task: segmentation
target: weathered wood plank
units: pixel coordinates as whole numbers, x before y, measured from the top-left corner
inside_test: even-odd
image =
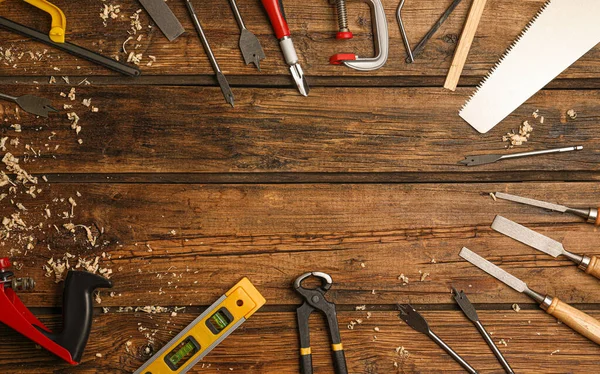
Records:
[[[423,304],[449,304],[451,285],[469,290],[473,301],[479,303],[532,303],[529,299],[506,287],[458,257],[459,248],[467,246],[529,282],[533,289],[552,294],[572,303],[600,303],[598,281],[578,270],[571,262],[542,254],[492,231],[489,227],[495,215],[500,214],[564,242],[565,247],[576,253],[600,254],[597,229],[577,218],[492,199],[487,193],[498,190],[581,207],[596,203],[600,188],[597,183],[518,183],[514,184],[250,185],[208,185],[78,184],[40,185],[43,190],[36,199],[26,196],[12,198],[29,209],[20,215],[27,225],[44,225],[22,233],[34,237],[34,248],[26,251],[28,240],[20,241],[17,229],[4,242],[0,254],[7,255],[12,248],[22,250],[12,258],[23,265],[17,276],[33,276],[38,282],[37,291],[21,294],[28,306],[59,306],[61,290],[52,278],[45,278],[42,267],[50,257],[59,258],[66,253],[89,258],[105,252],[113,257],[100,261],[102,267],[113,268],[116,298],[103,291],[101,306],[176,305],[208,305],[221,291],[223,284],[233,284],[243,275],[249,276],[271,304],[296,305],[297,297],[290,285],[297,276],[307,271],[320,270],[332,274],[335,283],[330,296],[339,304],[394,304],[400,300]],[[77,229],[75,236],[61,226],[67,222],[88,225],[99,246],[92,248],[83,229]],[[72,208],[66,198],[73,196],[77,202],[74,218],[63,219],[58,216]],[[7,198],[2,201],[2,217],[19,210]],[[403,273],[411,279],[407,285],[397,279]],[[46,206],[52,211],[50,220],[43,217]]]
[[[197,315],[185,312],[174,317],[164,314],[150,316],[142,313],[105,314],[95,317],[89,342],[81,364],[77,367],[69,367],[42,350],[36,350],[32,343],[3,326],[0,342],[0,360],[3,364],[3,373],[17,373],[21,374],[45,372],[60,373],[129,373],[136,369]],[[365,312],[339,312],[338,318],[350,373],[378,374],[389,373],[463,373],[462,369],[433,342],[400,322],[395,312],[373,312],[368,320]],[[479,312],[481,319],[515,371],[521,373],[589,373],[596,371],[598,347],[540,311],[522,311],[518,313],[497,310]],[[299,373],[297,331],[294,313],[258,312],[190,372],[197,373],[274,373],[288,374]],[[502,369],[471,323],[458,311],[424,311],[424,315],[430,324],[431,328],[481,373],[498,373]],[[320,317],[311,318],[311,338],[315,373],[333,373],[328,339],[324,323]],[[394,350],[402,345],[410,354],[406,359],[397,355]],[[362,319],[363,323],[350,330],[344,327],[354,319]],[[157,331],[150,343],[144,334]],[[56,323],[58,319],[45,316],[42,321]],[[125,349],[127,340],[132,342],[129,352]],[[143,353],[146,347],[151,347],[151,354]],[[600,312],[594,311],[592,315],[600,318]],[[499,343],[502,338],[508,345]],[[147,330],[139,332],[139,326]]]
[[[506,170],[524,173],[537,171],[559,173],[553,177],[563,181],[569,174],[581,171],[588,176],[600,170],[597,151],[600,147],[598,135],[600,91],[549,90],[540,92],[506,120],[487,134],[481,136],[456,114],[470,92],[464,89],[455,94],[432,88],[318,88],[307,98],[299,97],[294,89],[235,89],[236,109],[228,108],[217,88],[177,87],[78,86],[76,102],[59,96],[60,92],[67,93],[71,86],[40,86],[38,93],[53,99],[56,106],[71,105],[75,107],[48,119],[38,119],[26,113],[15,115],[13,103],[0,103],[0,110],[6,125],[0,129],[1,136],[20,137],[20,146],[7,148],[16,155],[22,156],[28,143],[43,154],[26,166],[33,173],[160,173],[355,172],[418,173],[412,178],[419,173],[455,173],[461,180],[482,178],[482,172],[496,172],[490,179],[502,180]],[[504,153],[564,146],[576,144],[586,147],[582,152],[507,161],[480,167],[468,168],[456,163],[468,154]],[[501,136],[527,119],[535,128],[528,143],[511,151],[506,150]],[[75,134],[65,112],[79,113],[81,134]],[[94,114],[80,102],[89,97],[100,112]],[[10,85],[6,88],[16,94],[31,92],[31,88]],[[572,107],[578,112],[577,120],[568,120],[565,113]],[[546,118],[543,125],[531,117],[535,109]],[[20,123],[23,132],[17,134],[8,125]]]
[[[308,76],[357,76],[368,77],[365,73],[338,66],[329,65],[328,60],[331,55],[341,52],[354,52],[367,57],[373,53],[370,14],[364,3],[348,2],[350,27],[356,35],[352,41],[339,42],[334,38],[337,28],[334,7],[325,1],[305,2],[287,0],[285,7],[291,30],[303,67]],[[238,47],[239,33],[227,2],[197,1],[195,5],[216,56],[226,75],[288,75],[279,47],[259,1],[239,3],[247,28],[258,35],[268,58],[261,63],[263,73],[258,73],[253,67],[244,65]],[[130,41],[125,47],[129,53],[137,43],[141,46],[135,51],[144,54],[142,62],[143,74],[153,75],[212,74],[208,60],[194,32],[183,2],[171,2],[170,6],[188,31],[173,43],[169,43],[156,26],[148,29],[149,18],[144,11],[139,15],[143,29],[138,32],[144,37],[140,42]],[[515,0],[504,1],[496,0],[487,5],[464,72],[464,76],[481,76],[487,72],[540,8],[544,0],[525,1]],[[390,55],[386,66],[380,70],[369,72],[368,76],[445,76],[468,9],[468,2],[462,3],[430,42],[423,54],[414,65],[404,64],[405,54],[395,16],[398,1],[383,0],[390,34]],[[104,27],[99,14],[104,3],[88,0],[75,3],[63,1],[55,2],[66,12],[68,23],[68,40],[110,56],[118,55],[125,60],[128,54],[121,53],[123,42],[129,37],[130,17],[141,6],[135,2],[121,3],[121,17],[107,22],[109,27]],[[108,71],[55,51],[49,51],[41,64],[26,57],[17,62],[17,68],[12,67],[14,63],[0,64],[0,75],[110,75]],[[413,47],[449,5],[450,1],[427,0],[407,2],[403,12],[409,38]],[[26,4],[16,3],[3,7],[3,16],[42,30],[49,29],[48,16]],[[600,48],[596,48],[564,73],[562,77],[575,78],[599,77],[600,72]],[[5,31],[0,31],[3,49],[14,47],[13,52],[29,51],[40,52],[47,48]],[[150,54],[158,59],[151,67],[145,66]]]

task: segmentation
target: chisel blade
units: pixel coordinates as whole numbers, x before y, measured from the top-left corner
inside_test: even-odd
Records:
[[[507,272],[473,252],[464,246],[459,254],[461,257],[490,275],[517,291],[522,293],[528,290],[526,283]]]
[[[169,41],[173,41],[185,31],[181,24],[164,0],[139,0],[142,5],[165,36]]]
[[[500,192],[493,193],[497,199],[498,198],[523,204],[537,207],[563,213],[568,212],[566,211],[570,209],[568,207],[528,198],[522,197]]]
[[[559,242],[534,231],[524,226],[498,215],[494,220],[492,224],[492,229],[516,240],[533,248],[543,252],[553,257],[557,257],[565,253],[564,246]]]

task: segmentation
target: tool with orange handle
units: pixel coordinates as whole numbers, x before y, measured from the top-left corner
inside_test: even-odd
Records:
[[[309,88],[306,78],[300,65],[296,51],[292,41],[289,27],[285,15],[282,0],[261,0],[270,20],[276,36],[278,40],[286,62],[290,69],[292,75],[299,91],[304,96],[308,96]]]
[[[519,292],[523,293],[537,302],[541,308],[578,333],[596,343],[600,345],[600,322],[592,317],[550,295],[543,295],[529,288],[526,283],[512,275],[473,252],[467,248],[463,248],[459,254],[463,258],[475,266]]]
[[[498,198],[523,204],[563,213],[569,213],[584,218],[587,223],[595,224],[596,226],[600,226],[600,219],[598,215],[598,209],[590,207],[581,209],[577,208],[570,208],[565,206],[532,199],[509,194],[501,192],[497,192],[493,194]]]

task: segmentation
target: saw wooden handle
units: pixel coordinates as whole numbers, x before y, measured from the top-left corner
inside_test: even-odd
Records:
[[[462,72],[481,18],[487,0],[474,0],[473,2],[457,47],[444,85],[444,88],[455,91]]]
[[[588,266],[585,270],[586,273],[591,275],[599,279],[600,279],[600,258],[596,257],[597,256],[593,256],[590,258],[590,262]]]
[[[596,219],[594,224],[596,225],[594,226],[600,226],[600,214],[599,214]],[[600,211],[600,207],[598,207],[598,211]]]
[[[558,298],[554,297],[546,312],[554,317],[585,337],[600,345],[600,322],[587,314],[559,300]]]

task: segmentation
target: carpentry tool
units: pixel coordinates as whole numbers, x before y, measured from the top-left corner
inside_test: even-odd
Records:
[[[349,30],[347,13],[346,0],[329,0],[330,5],[335,3],[338,23],[338,31],[336,34],[336,39],[340,40],[341,39],[353,39],[353,33]]]
[[[416,57],[422,53],[426,44],[448,18],[462,0],[454,0],[451,4],[441,16],[438,20],[425,35],[419,42],[413,50],[411,55],[413,55],[412,60],[410,55],[406,58],[406,62],[409,63],[413,62]],[[399,16],[399,10],[398,13]]]
[[[262,47],[257,37],[246,28],[235,0],[229,0],[233,12],[237,23],[241,31],[239,42],[239,46],[246,65],[253,63],[260,72],[260,60],[265,59],[266,57]]]
[[[396,17],[398,22],[403,42],[404,45],[408,56],[406,62],[409,63],[414,63],[414,58],[413,53],[411,49],[410,43],[407,36],[402,18],[401,13],[403,7],[405,2],[405,0],[401,0],[401,1],[397,9]]]
[[[122,74],[133,77],[139,76],[141,73],[137,67],[124,64],[107,57],[78,46],[69,42],[59,43],[54,42],[46,35],[36,30],[27,27],[0,16],[0,26],[8,30],[22,35],[55,48],[66,52],[72,55],[89,61]]]
[[[587,223],[595,224],[596,226],[600,226],[600,220],[597,208],[584,208],[586,209],[571,208],[560,205],[532,199],[513,195],[501,192],[494,193],[495,197],[502,199],[549,210],[562,213],[569,213],[584,218]]]
[[[351,53],[342,53],[336,54],[330,57],[330,63],[336,65],[342,64],[353,69],[361,71],[370,71],[378,69],[384,66],[387,60],[389,52],[389,37],[387,21],[384,9],[381,0],[368,0],[367,2],[370,7],[373,23],[373,36],[375,44],[375,56],[367,58]]]
[[[266,303],[265,299],[248,279],[245,277],[209,307],[135,372],[133,374],[169,374],[174,373],[181,374],[187,372],[213,349],[232,333],[252,315]]]
[[[161,31],[170,42],[174,41],[179,36],[184,33],[185,30],[177,18],[164,0],[139,0],[142,5]]]
[[[460,116],[479,132],[483,133],[487,132],[592,48],[600,41],[600,2],[596,0],[548,0],[537,14],[500,60],[490,71],[473,95],[465,104],[460,112]]]
[[[20,108],[29,113],[47,118],[50,111],[51,112],[57,112],[59,111],[52,106],[50,100],[32,95],[24,95],[17,97],[1,93],[0,94],[0,99],[15,102]]]
[[[522,243],[532,247],[553,257],[557,257],[563,255],[576,264],[580,269],[593,276],[600,279],[600,258],[595,256],[589,257],[585,255],[578,255],[565,250],[563,244],[517,223],[498,215],[497,215],[491,226],[494,230],[512,238]]]
[[[63,294],[63,330],[59,333],[52,332],[27,309],[14,291],[23,290],[32,290],[36,283],[30,278],[13,278],[14,272],[6,270],[11,265],[8,258],[0,258],[0,322],[8,326],[72,365],[77,365],[81,358],[90,334],[93,314],[93,293],[96,288],[112,288],[112,282],[98,275],[83,271],[68,271]]]
[[[276,37],[279,41],[280,47],[299,91],[304,96],[308,96],[310,89],[307,80],[299,63],[297,54],[291,38],[291,35],[284,12],[283,4],[282,0],[261,0],[262,3],[267,13],[275,33]]]
[[[415,330],[427,336],[437,344],[458,363],[469,373],[473,374],[477,374],[477,371],[469,364],[430,329],[427,322],[422,315],[415,310],[410,304],[399,304],[398,307],[400,311],[399,317],[409,326]]]
[[[459,254],[463,258],[469,262],[507,285],[517,291],[523,293],[531,298],[539,304],[542,309],[585,337],[600,345],[600,322],[592,317],[561,301],[556,297],[541,294],[529,288],[526,283],[464,247]]]
[[[185,0],[187,8],[192,19],[195,28],[211,64],[224,97],[226,101],[234,108],[234,97],[228,82],[221,70],[209,44],[193,6],[190,0]]]
[[[573,147],[568,147],[551,149],[536,151],[517,153],[510,154],[504,155],[497,154],[481,155],[473,155],[465,156],[465,159],[458,162],[460,164],[468,166],[476,166],[493,163],[501,160],[510,159],[533,156],[574,151],[579,151],[583,149],[583,146],[571,146]]]
[[[330,275],[322,272],[309,272],[299,276],[293,283],[294,289],[303,297],[304,301],[302,305],[297,308],[297,320],[299,332],[300,348],[301,359],[300,364],[300,372],[303,374],[313,374],[311,346],[310,345],[309,318],[312,312],[317,311],[325,315],[328,325],[333,355],[333,362],[336,374],[347,374],[348,372],[346,365],[345,356],[340,336],[336,312],[335,304],[328,301],[325,297],[326,292],[332,287],[332,279]],[[304,288],[301,283],[311,276],[321,279],[321,285],[314,289]]]
[[[466,295],[462,290],[459,292],[452,286],[453,295],[455,300],[467,318],[473,323],[484,339],[486,343],[490,348],[506,372],[510,374],[514,374],[514,372],[492,339],[490,335],[480,321],[477,312]]]
[[[66,27],[66,18],[64,14],[60,8],[46,0],[22,0],[27,3],[47,13],[51,16],[51,23],[50,30],[48,36],[53,42],[58,43],[65,43]],[[0,0],[0,3],[4,1],[5,0]]]
[[[470,11],[453,58],[444,86],[444,88],[455,91],[467,58],[476,32],[486,4],[487,0],[473,0]]]

